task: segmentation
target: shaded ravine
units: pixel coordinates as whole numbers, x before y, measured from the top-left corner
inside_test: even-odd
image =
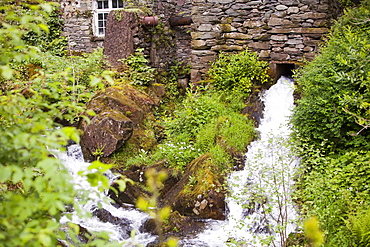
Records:
[[[264,93],[262,97],[265,107],[262,120],[258,128],[259,134],[259,139],[251,143],[246,154],[246,162],[244,170],[232,172],[227,180],[230,192],[227,198],[227,209],[228,213],[227,220],[223,221],[209,220],[206,229],[196,236],[188,236],[180,240],[180,246],[202,246],[206,247],[241,246],[283,246],[289,234],[295,231],[295,225],[296,211],[292,204],[290,195],[293,184],[293,173],[298,164],[298,160],[291,153],[288,141],[290,130],[288,122],[294,106],[293,91],[293,80],[282,76],[276,84]],[[148,215],[131,207],[123,208],[116,208],[106,200],[106,195],[94,189],[83,177],[79,176],[77,172],[86,170],[90,164],[84,161],[80,148],[77,144],[68,147],[68,153],[58,155],[73,177],[76,190],[82,193],[88,193],[90,200],[81,204],[82,209],[93,214],[92,219],[83,219],[74,214],[72,222],[78,224],[89,231],[108,231],[112,240],[120,241],[123,246],[132,246],[136,243],[146,246],[156,240],[156,236],[141,231],[143,224],[149,219]],[[133,229],[136,233],[135,238],[131,239],[130,235]],[[98,204],[102,204],[102,209],[98,209]],[[111,176],[112,181],[115,176]]]
[[[293,96],[294,84],[293,79],[282,77],[272,87],[263,94],[262,99],[265,105],[263,118],[258,129],[259,139],[251,143],[246,154],[246,162],[244,170],[234,172],[228,177],[229,194],[227,200],[228,217],[226,221],[210,221],[206,230],[201,233],[195,238],[184,241],[184,246],[208,246],[212,247],[233,246],[283,246],[289,235],[297,229],[294,220],[298,217],[290,197],[294,183],[293,176],[299,162],[297,158],[292,155],[291,148],[289,141],[290,127],[288,123],[294,106],[294,100]]]

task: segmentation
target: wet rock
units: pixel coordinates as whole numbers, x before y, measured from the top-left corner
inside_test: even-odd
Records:
[[[81,146],[84,151],[85,157],[86,158],[90,156],[99,156],[106,157],[113,153],[117,149],[123,146],[124,142],[130,138],[132,134],[133,130],[133,124],[131,120],[120,112],[113,110],[105,111],[100,113],[93,117],[89,125],[86,125],[83,136],[81,138]]]
[[[103,209],[97,209],[93,212],[93,216],[97,217],[100,221],[105,223],[108,222],[118,227],[122,238],[126,239],[130,237],[130,234],[133,229],[130,225],[132,223],[128,220],[123,218],[121,218],[114,216],[108,211],[102,208]]]
[[[225,219],[225,207],[224,194],[222,191],[222,179],[221,174],[217,174],[217,169],[212,168],[212,160],[210,154],[206,154],[191,162],[187,167],[181,180],[174,185],[163,197],[161,201],[161,205],[169,205],[174,210],[185,216],[196,216],[205,219],[214,219],[221,220]],[[192,185],[189,185],[190,177],[196,177],[198,174],[196,184]],[[215,188],[219,188],[220,192],[216,192]]]

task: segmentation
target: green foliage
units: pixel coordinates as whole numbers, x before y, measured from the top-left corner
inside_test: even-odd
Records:
[[[353,241],[343,220],[350,212],[355,212],[360,208],[367,207],[370,202],[370,187],[368,183],[370,176],[370,152],[357,152],[353,151],[336,157],[320,157],[320,166],[314,166],[307,171],[303,177],[302,184],[304,189],[301,197],[305,203],[301,211],[309,215],[317,216],[319,221],[322,222],[322,228],[326,236],[326,246],[352,246]]]
[[[363,209],[365,210],[360,210],[354,215],[350,215],[347,222],[347,225],[350,231],[351,231],[352,237],[354,240],[354,245],[352,246],[361,246],[366,247],[370,246],[370,210],[368,209]]]
[[[31,31],[23,35],[22,39],[25,40],[26,44],[40,48],[44,52],[49,52],[54,55],[61,56],[65,55],[65,49],[67,45],[67,41],[65,37],[61,36],[63,28],[64,22],[61,16],[61,12],[55,7],[52,12],[47,16],[45,18],[46,24],[48,28],[48,32],[42,31],[41,33],[37,33],[33,31]]]
[[[188,92],[182,104],[177,105],[176,110],[168,117],[162,118],[165,129],[166,140],[159,144],[154,152],[142,152],[135,157],[127,161],[131,164],[152,164],[160,160],[165,161],[168,167],[174,168],[173,171],[183,171],[190,162],[203,154],[210,152],[215,163],[225,170],[233,165],[232,155],[240,152],[244,152],[246,147],[255,136],[253,124],[247,117],[239,113],[243,107],[242,95],[235,93],[227,95],[219,92],[211,91],[193,94]]]
[[[126,75],[131,84],[138,86],[147,86],[152,82],[154,81],[155,75],[155,69],[147,65],[148,61],[145,57],[142,48],[140,48],[136,50],[136,51],[132,56],[132,54],[127,58],[122,60],[127,67],[127,71]]]
[[[368,50],[370,46],[368,28],[369,4],[359,9],[348,11],[346,15],[336,23],[329,37],[329,41],[321,53],[310,63],[297,73],[296,77],[302,99],[298,101],[293,120],[294,125],[302,140],[319,146],[322,142],[326,142],[332,149],[367,146],[370,138],[368,131],[362,131],[367,126],[370,114],[369,109],[369,75],[370,67]]]
[[[267,74],[268,63],[264,61],[259,61],[257,54],[246,50],[237,54],[233,54],[221,53],[216,61],[212,65],[208,72],[209,78],[213,82],[216,89],[222,91],[224,90],[229,91],[231,90],[236,91],[240,91],[246,93],[250,93],[254,85],[263,83],[268,82],[269,78]]]
[[[307,238],[311,240],[311,242],[314,247],[319,246],[321,246],[324,242],[324,235],[322,231],[320,230],[318,221],[316,217],[312,217],[308,219],[304,222],[304,224],[305,234]]]
[[[57,246],[60,241],[69,240],[78,244],[77,235],[79,231],[79,226],[69,223],[63,225],[59,222],[63,215],[71,219],[70,205],[78,209],[75,199],[77,195],[72,183],[70,174],[57,158],[52,155],[57,150],[63,151],[68,139],[79,143],[79,133],[74,127],[64,127],[54,121],[55,119],[73,121],[85,109],[83,104],[77,99],[76,92],[78,87],[75,83],[75,77],[67,70],[49,70],[41,66],[33,75],[25,76],[17,69],[23,62],[38,61],[38,65],[42,65],[39,50],[35,47],[29,46],[22,38],[31,31],[40,34],[49,30],[44,19],[45,11],[52,11],[52,5],[39,1],[25,2],[4,1],[0,8],[0,16],[2,23],[0,30],[1,51],[0,63],[1,67],[0,118],[0,246]],[[91,170],[85,175],[93,186],[103,186],[103,190],[108,188],[108,179],[102,174],[108,166],[98,162],[91,165]],[[107,243],[107,236],[103,234],[92,239],[86,245],[99,246],[111,246],[116,243]],[[88,198],[78,194],[82,200]],[[63,64],[65,60],[57,60]]]

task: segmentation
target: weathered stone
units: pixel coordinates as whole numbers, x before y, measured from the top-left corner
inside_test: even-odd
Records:
[[[81,138],[82,149],[89,152],[90,155],[95,156],[99,156],[106,157],[113,153],[117,149],[123,146],[124,143],[131,137],[133,130],[133,124],[131,120],[126,116],[122,113],[116,110],[111,110],[109,111],[104,111],[100,113],[93,117],[90,123],[83,129],[84,133]],[[85,156],[88,153],[84,152]]]
[[[295,48],[288,47],[284,47],[284,52],[290,54],[296,54],[296,55],[301,53],[301,51],[299,49]]]
[[[216,38],[220,36],[220,33],[216,32],[193,32],[191,33],[192,39],[211,39]]]
[[[270,43],[268,42],[253,42],[249,44],[248,43],[248,47],[252,48],[253,49],[261,50],[265,50],[269,49],[270,45]]]
[[[193,49],[198,50],[206,49],[208,48],[207,43],[205,40],[192,40],[191,44]]]
[[[287,10],[287,14],[298,13],[300,9],[297,7],[289,7]]]
[[[205,154],[200,157],[192,161],[187,167],[181,180],[172,187],[163,197],[162,204],[171,206],[172,210],[176,210],[181,214],[190,216],[195,214],[199,217],[204,218],[221,219],[225,219],[225,207],[224,194],[216,191],[212,188],[217,188],[222,184],[222,180],[221,176],[217,175],[212,168],[212,159],[210,154]],[[202,179],[199,179],[193,190],[186,189],[190,177],[195,177],[198,172],[202,171]],[[195,202],[200,200],[197,197],[200,193],[204,195],[201,199],[199,207],[194,207]]]
[[[245,27],[252,28],[261,27],[265,25],[265,22],[259,21],[255,21],[247,20],[249,21],[244,21],[243,26]]]
[[[226,33],[222,35],[224,36],[223,37],[227,39],[238,39],[242,40],[251,39],[251,36],[247,34],[239,33]]]
[[[212,24],[202,24],[198,27],[198,31],[204,32],[205,31],[211,31],[213,26]]]
[[[217,27],[220,31],[221,32],[231,32],[236,31],[236,27],[235,29],[231,24],[226,23],[224,24],[218,24]]]
[[[288,37],[285,35],[271,35],[271,40],[278,41],[284,41],[288,40]]]
[[[261,50],[258,54],[260,58],[266,58],[270,57],[270,51],[268,50]]]
[[[284,5],[280,5],[282,4],[276,6],[276,10],[280,11],[288,9],[288,7]]]
[[[240,51],[244,50],[244,47],[243,46],[233,45],[217,45],[211,48],[214,51]]]
[[[271,52],[270,55],[271,59],[274,61],[285,61],[289,60],[290,56],[288,54],[280,53]]]

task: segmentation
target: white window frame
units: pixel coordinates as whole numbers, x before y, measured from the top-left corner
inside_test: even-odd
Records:
[[[101,20],[104,24],[103,23],[103,27],[99,27],[99,14],[105,15],[107,17],[110,11],[114,10],[121,9],[125,6],[125,4],[124,0],[122,0],[122,7],[113,7],[113,1],[119,1],[117,0],[105,0],[105,2],[108,2],[108,8],[103,8],[99,9],[98,6],[98,2],[104,2],[104,0],[93,0],[94,13],[93,20],[93,24],[94,36],[99,37],[103,37],[105,36],[106,24],[106,18],[103,17],[103,20]],[[101,31],[98,29],[103,29],[103,32],[99,32]]]

